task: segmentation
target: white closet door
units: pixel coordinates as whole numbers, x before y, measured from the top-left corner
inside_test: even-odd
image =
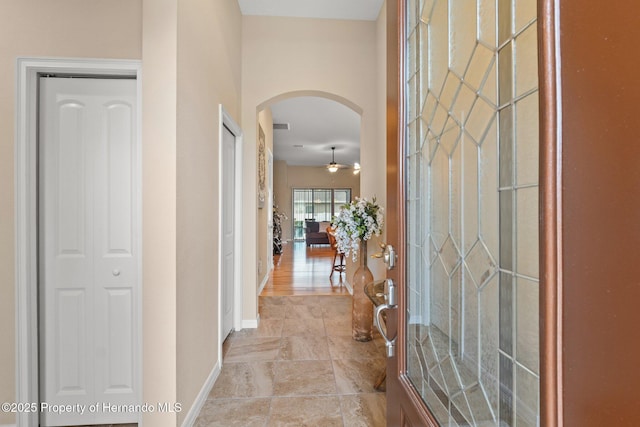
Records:
[[[222,245],[223,251],[222,280],[222,340],[232,331],[233,324],[234,292],[234,270],[235,250],[234,243],[235,237],[234,233],[235,227],[235,137],[226,127],[223,129],[222,166],[222,195],[223,199],[222,214],[222,222],[223,240]]]
[[[116,405],[133,405],[139,403],[138,306],[139,217],[136,130],[136,81],[124,79],[40,78],[39,174],[40,338],[40,401],[50,405],[73,405],[73,412],[59,414],[44,410],[41,415],[41,425],[68,425],[137,422],[137,413],[109,409]],[[97,410],[90,411],[90,406],[99,403]]]

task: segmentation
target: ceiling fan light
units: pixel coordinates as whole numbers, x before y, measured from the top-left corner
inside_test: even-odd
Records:
[[[327,166],[327,168],[330,173],[334,173],[337,172],[338,168],[337,164],[335,161],[335,147],[331,147],[332,153],[332,160]]]

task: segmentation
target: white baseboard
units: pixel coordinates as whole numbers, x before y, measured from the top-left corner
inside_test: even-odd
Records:
[[[258,290],[257,295],[261,295],[260,294],[264,288],[268,280],[269,275],[270,271],[264,276],[264,277],[260,285]]]
[[[215,366],[208,377],[186,416],[182,424],[182,427],[189,427],[193,426],[206,401],[211,390],[221,371],[220,363],[216,362]]]
[[[258,316],[255,320],[251,319],[243,319],[242,322],[242,327],[243,329],[247,328],[251,329],[255,329],[257,328],[259,324],[260,317],[258,314]]]
[[[16,427],[16,424],[3,424],[1,425],[0,426],[1,427]]]

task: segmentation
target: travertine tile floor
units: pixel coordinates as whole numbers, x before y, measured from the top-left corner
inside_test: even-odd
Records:
[[[233,332],[225,342],[224,349],[223,368],[195,424],[200,426],[322,426],[373,427],[386,425],[386,393],[377,391],[372,387],[385,365],[383,340],[376,334],[373,341],[364,343],[354,341],[351,337],[351,296],[284,296],[260,297],[260,324],[258,328]]]

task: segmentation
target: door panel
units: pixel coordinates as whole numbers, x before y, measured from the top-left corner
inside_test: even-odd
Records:
[[[39,190],[40,328],[41,401],[53,405],[88,405],[102,402],[117,405],[138,403],[138,328],[137,299],[139,259],[136,164],[136,80],[40,78]],[[101,411],[59,414],[43,410],[40,425],[97,424],[138,421],[135,413]]]
[[[399,150],[389,168],[397,173],[397,188],[390,187],[389,200],[400,194],[397,205],[399,246],[401,252],[398,321],[399,353],[397,361],[389,363],[396,375],[389,387],[400,392],[390,394],[389,425],[399,425],[409,418],[414,425],[537,426],[539,416],[538,259],[538,225],[537,190],[538,177],[536,30],[536,0],[523,0],[512,10],[510,1],[434,1],[400,2],[399,13],[401,50],[400,93],[400,144],[389,142]]]

